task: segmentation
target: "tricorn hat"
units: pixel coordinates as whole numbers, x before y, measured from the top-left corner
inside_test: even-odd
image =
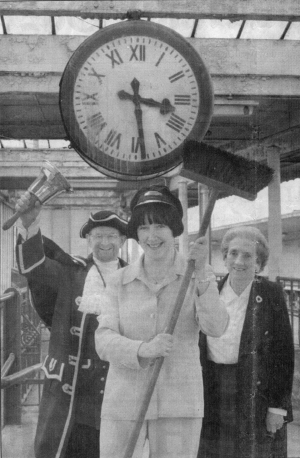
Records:
[[[127,235],[127,225],[128,225],[127,221],[122,218],[116,214],[110,211],[100,211],[92,214],[92,212],[88,220],[82,227],[80,231],[80,237],[85,238],[88,233],[94,228],[100,226],[105,226],[112,227],[119,230],[122,235]]]
[[[154,185],[147,188],[143,188],[138,191],[133,198],[130,205],[131,213],[136,209],[134,208],[144,205],[155,203],[159,203],[171,206],[175,208],[181,219],[183,216],[183,211],[182,206],[180,202],[171,192],[168,187],[159,185]]]

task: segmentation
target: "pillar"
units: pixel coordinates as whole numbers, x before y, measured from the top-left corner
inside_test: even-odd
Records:
[[[268,265],[268,273],[270,281],[275,281],[276,277],[280,275],[280,266],[282,258],[282,233],[281,210],[280,181],[280,152],[278,147],[270,147],[267,154],[268,164],[274,171],[274,177],[268,188],[268,201],[269,207],[268,230],[268,238],[270,250],[270,255]]]
[[[199,183],[198,184],[198,194],[199,216],[199,229],[201,224],[204,213],[208,203],[209,197],[209,191],[208,187]],[[209,257],[208,261],[211,265],[212,256],[211,243],[211,223],[206,233],[207,241],[208,239],[209,253]]]
[[[187,182],[188,181],[183,178],[182,177],[179,181],[178,185],[179,199],[181,203],[183,210],[183,217],[182,219],[184,227],[184,231],[183,233],[179,238],[179,252],[183,254],[183,255],[187,255],[188,251],[188,243],[189,245],[188,236],[188,193]]]
[[[208,200],[208,190],[207,186],[203,185],[200,183],[198,183],[198,195],[199,215],[199,228],[201,223],[205,210]]]
[[[128,239],[127,241],[128,247],[128,257],[127,262],[131,264],[132,263],[136,261],[140,256],[141,253],[140,252],[138,242],[132,239]]]

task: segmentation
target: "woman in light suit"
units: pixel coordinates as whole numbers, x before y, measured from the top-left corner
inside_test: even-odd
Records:
[[[230,317],[229,324],[224,334],[218,338],[201,335],[200,342],[205,392],[205,412],[198,458],[287,458],[286,422],[292,421],[291,400],[294,360],[293,338],[282,288],[279,284],[271,282],[257,274],[263,270],[268,260],[269,252],[267,241],[260,231],[253,227],[239,227],[230,229],[223,238],[221,249],[229,274],[220,282],[219,286],[221,299],[225,304]]]
[[[210,336],[220,336],[225,330],[228,319],[227,313],[220,303],[215,278],[209,266],[205,266],[207,248],[204,238],[198,238],[189,254],[190,258],[195,259],[196,270],[187,293],[173,337],[164,332],[171,308],[174,304],[186,269],[186,259],[175,250],[175,237],[183,232],[181,203],[166,187],[156,186],[139,190],[131,202],[132,215],[128,228],[128,236],[138,240],[144,252],[140,259],[115,275],[107,287],[107,300],[102,304],[98,330],[95,336],[97,352],[101,358],[110,362],[110,368],[106,385],[101,416],[101,433],[100,448],[101,458],[122,458],[137,416],[145,386],[151,374],[153,360],[158,357],[165,357],[133,456],[135,458],[141,458],[144,442],[149,439],[150,458],[195,458],[197,454],[203,414],[203,392],[198,343],[199,329]]]

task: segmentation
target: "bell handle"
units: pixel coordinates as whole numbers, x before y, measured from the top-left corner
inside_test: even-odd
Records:
[[[12,227],[13,225],[21,215],[23,213],[19,211],[17,211],[7,220],[4,223],[2,227],[3,230],[5,231]],[[40,200],[32,193],[31,192],[30,200],[30,204],[28,208],[28,210],[33,208],[37,200]]]

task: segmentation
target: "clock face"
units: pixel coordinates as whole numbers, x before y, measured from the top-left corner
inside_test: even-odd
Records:
[[[166,172],[180,164],[182,147],[185,141],[192,138],[200,141],[207,129],[211,118],[213,99],[209,76],[198,54],[183,38],[171,30],[153,23],[142,21],[130,21],[108,27],[90,37],[73,55],[63,75],[61,87],[60,104],[63,120],[72,145],[89,164],[108,175],[122,179],[146,179]]]

